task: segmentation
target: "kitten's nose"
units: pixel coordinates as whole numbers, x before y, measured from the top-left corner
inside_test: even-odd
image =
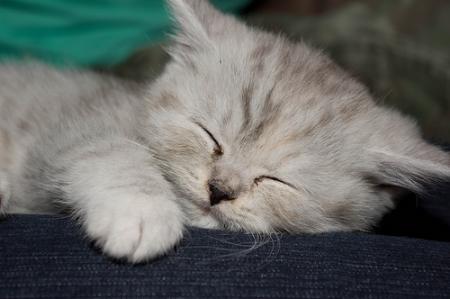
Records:
[[[216,181],[209,181],[208,184],[210,196],[210,202],[211,206],[215,205],[223,201],[233,200],[234,199],[231,192],[225,191],[225,188],[221,187]]]

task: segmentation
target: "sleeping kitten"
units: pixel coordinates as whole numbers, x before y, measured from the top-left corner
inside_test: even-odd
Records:
[[[38,64],[0,65],[0,178],[1,212],[6,213],[50,213],[71,210],[81,222],[86,232],[108,255],[138,263],[168,252],[181,239],[186,225],[267,233],[276,231],[309,232],[368,230],[393,206],[396,190],[403,189],[420,192],[423,182],[450,176],[450,155],[424,142],[413,122],[397,112],[377,106],[363,86],[351,78],[324,55],[303,44],[248,27],[230,16],[224,15],[202,0],[170,0],[169,4],[179,27],[170,52],[172,59],[161,76],[153,84],[141,85],[86,71],[58,71]]]

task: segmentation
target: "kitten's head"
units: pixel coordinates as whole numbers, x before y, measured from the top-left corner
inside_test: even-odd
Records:
[[[399,189],[419,191],[423,183],[430,179],[450,176],[450,156],[422,140],[413,122],[394,111],[376,106],[364,87],[352,79],[325,56],[301,43],[293,43],[282,37],[250,28],[230,16],[224,15],[202,0],[171,0],[169,3],[179,27],[170,52],[173,58],[162,75],[152,86],[149,97],[149,107],[152,111],[148,120],[149,143],[166,177],[185,204],[193,222],[197,225],[266,232],[278,230],[311,232],[335,230],[368,229],[389,209],[393,207],[393,198]]]

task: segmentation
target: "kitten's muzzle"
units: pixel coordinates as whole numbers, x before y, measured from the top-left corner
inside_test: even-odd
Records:
[[[209,193],[210,195],[210,202],[211,206],[218,204],[222,201],[227,201],[235,199],[234,194],[228,190],[217,181],[216,180],[212,180],[208,182]]]

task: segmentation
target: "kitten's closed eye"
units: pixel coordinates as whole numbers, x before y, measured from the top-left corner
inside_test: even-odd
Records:
[[[219,156],[223,155],[223,149],[219,142],[218,141],[214,136],[206,127],[201,124],[196,122],[196,123],[211,139],[214,142],[215,146],[214,151],[214,155]]]
[[[297,189],[295,186],[287,182],[276,177],[266,175],[262,175],[254,179],[254,183],[257,185],[264,180],[271,180],[285,185],[291,188],[296,189]]]

